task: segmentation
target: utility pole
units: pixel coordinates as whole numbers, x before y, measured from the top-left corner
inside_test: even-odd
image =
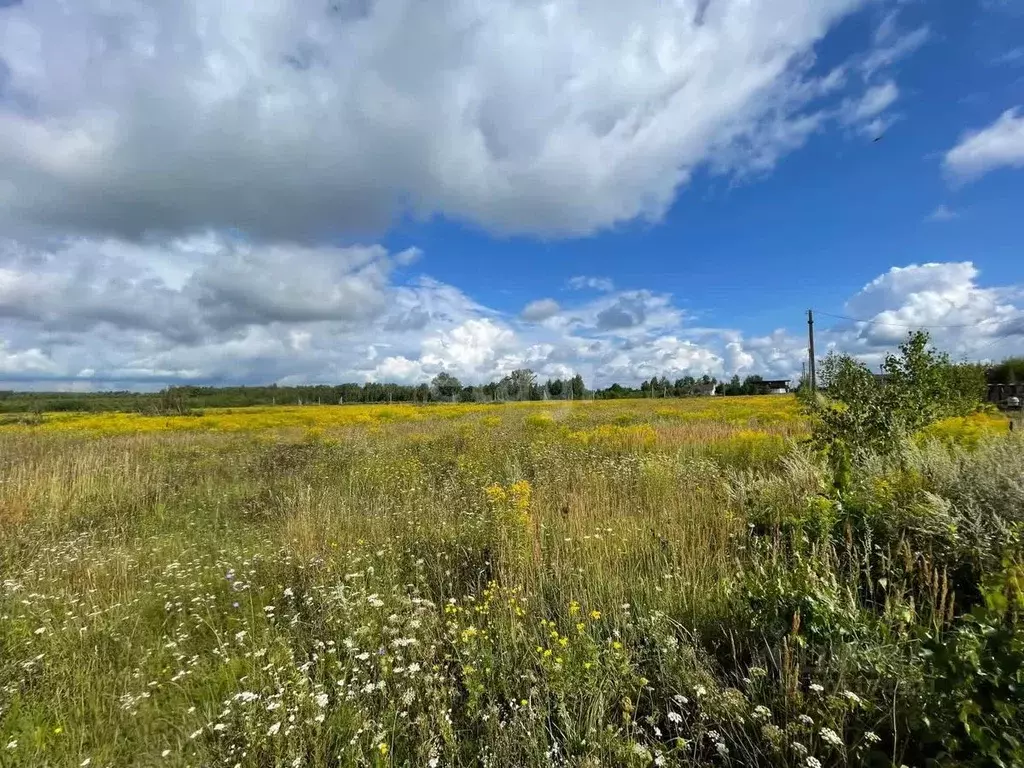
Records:
[[[817,391],[814,339],[814,329],[813,310],[807,309],[809,341],[809,355],[808,366],[810,389],[812,393]]]

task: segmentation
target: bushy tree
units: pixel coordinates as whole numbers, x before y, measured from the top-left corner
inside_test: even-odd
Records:
[[[583,399],[585,392],[584,380],[580,374],[576,374],[570,381],[570,385],[573,399]]]
[[[441,372],[434,377],[431,383],[431,390],[439,397],[446,400],[449,400],[462,391],[462,384],[456,377],[446,372]]]
[[[881,376],[876,376],[861,362],[848,355],[829,354],[820,367],[820,380],[826,397],[818,400],[806,399],[815,418],[815,439],[832,453],[843,452],[848,460],[851,453],[874,451],[885,454],[893,452],[903,439],[925,426],[945,417],[968,414],[980,404],[984,391],[984,378],[978,366],[952,364],[947,355],[931,348],[927,332],[919,331],[910,334],[897,353],[887,356]]]

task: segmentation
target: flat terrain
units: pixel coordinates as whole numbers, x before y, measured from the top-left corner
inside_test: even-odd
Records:
[[[0,426],[0,766],[583,765],[734,765],[897,764],[925,748],[917,717],[929,683],[920,632],[947,632],[967,605],[957,578],[977,581],[990,565],[974,550],[955,549],[943,528],[980,511],[998,522],[1024,502],[1022,444],[997,414],[940,423],[907,450],[903,466],[873,464],[839,504],[822,461],[805,444],[808,428],[793,397],[771,397],[493,405],[277,407],[214,411],[188,416],[53,414],[37,425]],[[998,555],[997,536],[984,530],[969,545]]]

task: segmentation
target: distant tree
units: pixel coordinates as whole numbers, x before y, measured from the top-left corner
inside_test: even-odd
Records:
[[[759,375],[748,375],[744,380],[741,389],[741,393],[745,395],[755,395],[761,393],[763,390],[763,378]]]
[[[446,372],[441,372],[434,377],[431,383],[431,389],[440,399],[450,400],[462,390],[462,384],[457,378]]]
[[[510,382],[510,390],[517,400],[527,400],[532,398],[536,377],[532,370],[528,369],[517,369],[512,372],[509,378]]]
[[[572,392],[573,399],[582,399],[586,392],[583,377],[579,374],[575,374],[569,382],[569,386]]]
[[[995,384],[1012,384],[1024,382],[1024,357],[1011,357],[1004,360],[997,365],[990,367],[986,372],[986,376],[988,383]]]
[[[721,393],[727,396],[733,396],[743,394],[743,389],[739,375],[734,375],[729,382],[723,386]]]

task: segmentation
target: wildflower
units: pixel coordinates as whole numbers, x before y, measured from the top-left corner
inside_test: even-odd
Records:
[[[813,756],[808,756],[805,761],[805,765],[809,768],[821,768],[822,764],[818,759]]]
[[[601,612],[597,610],[592,610],[589,615],[592,620],[599,620],[601,617]]]
[[[315,702],[318,707],[323,708],[327,706],[329,698],[326,693],[318,693],[315,698]]]
[[[716,745],[716,749],[719,755],[724,758],[727,758],[729,754],[729,750],[724,742],[718,742]]]
[[[812,683],[809,687],[810,690],[815,693],[820,693],[825,689],[821,685],[816,683]]]
[[[813,726],[814,724],[813,718],[806,714],[800,714],[797,719],[800,723],[806,726]]]
[[[281,721],[270,726],[267,732],[267,736],[275,736],[279,732],[282,725]]]
[[[834,747],[838,748],[843,746],[843,740],[832,728],[822,728],[819,733],[825,742]]]
[[[696,696],[701,697],[706,695],[707,691],[705,687],[701,685],[697,685],[694,690]]]
[[[767,719],[772,715],[769,709],[763,705],[759,705],[753,710],[753,715],[754,719]]]
[[[790,746],[793,751],[797,756],[801,756],[806,755],[808,751],[806,747],[802,744],[798,742],[793,742]]]
[[[63,728],[60,726],[58,726],[53,729],[53,733],[57,735],[61,734],[63,732]]]
[[[171,750],[169,749],[164,749],[161,754],[161,758],[166,758],[171,754]]]
[[[436,757],[431,757],[428,761],[428,768],[436,768],[439,764],[439,758],[435,756]]]
[[[189,737],[190,741],[195,739],[202,734],[202,729],[197,729],[197,730],[190,734]]]
[[[13,739],[5,746],[9,750],[13,750],[17,748],[18,744],[17,740]]]
[[[863,699],[853,692],[848,690],[844,690],[841,694],[845,697],[850,701],[855,704],[859,704],[863,703]]]
[[[84,759],[80,764],[80,768],[86,768],[91,762],[91,757]]]
[[[869,743],[874,744],[879,743],[881,739],[876,733],[869,731],[864,734],[864,739]]]
[[[638,743],[633,743],[632,748],[633,752],[638,756],[643,759],[648,760],[650,759],[650,755],[644,746]]]
[[[678,724],[682,722],[682,718],[681,715],[675,712],[668,712],[668,720],[673,723]]]
[[[382,742],[378,746],[378,750],[382,757],[386,757],[389,751],[389,748],[387,744]]]

